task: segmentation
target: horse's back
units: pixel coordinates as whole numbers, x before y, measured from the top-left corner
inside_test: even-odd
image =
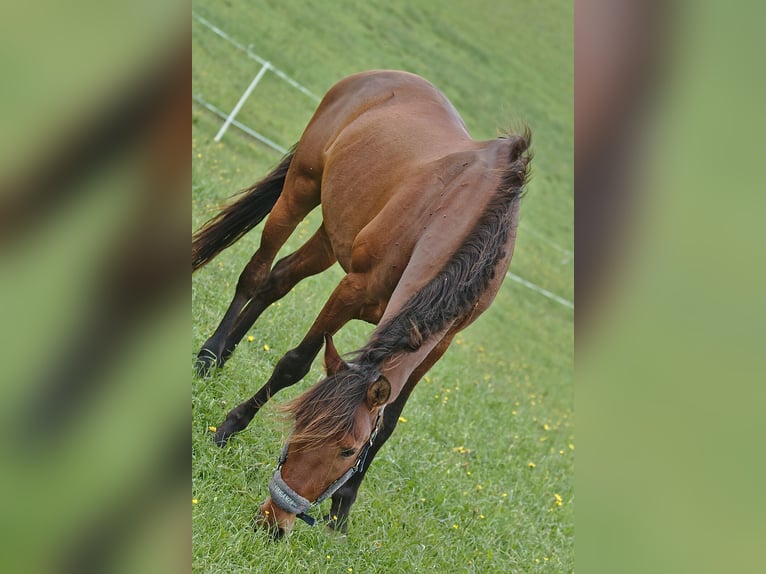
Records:
[[[369,115],[363,118],[367,113],[385,110],[388,115],[388,120],[394,123],[414,121],[426,123],[433,123],[435,128],[445,127],[449,124],[461,131],[464,136],[469,137],[462,118],[442,92],[425,79],[412,73],[392,70],[379,70],[359,73],[348,77],[338,82],[331,88],[323,99],[307,130],[311,129],[314,122],[326,121],[325,115],[336,130],[329,130],[330,140],[337,139],[345,127],[359,119],[369,119]],[[408,116],[411,111],[417,111],[417,117]]]
[[[321,175],[324,186],[327,171],[332,172],[333,165],[340,165],[347,174],[357,165],[366,170],[377,165],[384,166],[387,170],[402,164],[403,160],[416,158],[426,155],[437,156],[442,148],[446,150],[457,140],[470,141],[470,137],[457,111],[440,91],[421,77],[407,72],[383,70],[355,74],[340,81],[328,91],[307,127],[296,150],[295,165],[316,176]],[[349,157],[357,161],[349,163]]]
[[[442,93],[427,81],[413,74],[395,71],[373,71],[354,75],[340,81],[328,92],[306,130],[296,152],[296,168],[319,179],[322,207],[326,228],[332,240],[341,265],[350,270],[351,246],[359,232],[385,210],[399,211],[404,206],[420,203],[418,196],[431,184],[434,166],[457,153],[470,153],[477,148],[458,113]]]
[[[316,179],[320,191],[324,226],[338,262],[347,272],[364,274],[369,292],[379,293],[383,305],[402,277],[414,253],[420,270],[416,282],[422,282],[439,269],[475,223],[496,186],[499,172],[505,167],[498,151],[503,145],[500,141],[478,142],[472,139],[457,111],[441,92],[426,80],[410,73],[393,71],[373,71],[351,76],[339,82],[325,96],[296,149],[293,169]],[[418,248],[428,243],[433,247]]]

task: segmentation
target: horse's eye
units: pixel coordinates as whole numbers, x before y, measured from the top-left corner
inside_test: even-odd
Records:
[[[352,448],[345,448],[347,449],[342,449],[340,453],[340,456],[344,458],[348,458],[354,455],[356,451],[356,449]]]

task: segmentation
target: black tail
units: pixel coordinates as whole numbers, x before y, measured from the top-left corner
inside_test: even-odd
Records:
[[[278,166],[262,180],[239,193],[234,201],[228,205],[219,213],[204,224],[192,237],[192,272],[204,266],[222,251],[232,245],[263,220],[271,210],[281,194],[285,180],[294,152],[294,147],[282,160]]]

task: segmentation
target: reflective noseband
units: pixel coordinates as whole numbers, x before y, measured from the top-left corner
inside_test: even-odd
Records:
[[[355,464],[340,477],[336,480],[312,503],[293,490],[283,479],[281,473],[281,468],[287,459],[288,443],[283,448],[277,466],[272,476],[269,486],[272,502],[281,509],[295,515],[311,526],[315,525],[316,519],[305,513],[311,508],[319,504],[331,496],[356,473],[362,471],[369,450],[378,434],[382,422],[383,407],[378,412],[373,430],[369,439],[362,448]]]

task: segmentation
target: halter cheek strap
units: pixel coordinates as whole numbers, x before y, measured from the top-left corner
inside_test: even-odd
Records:
[[[378,413],[374,427],[369,439],[362,448],[355,464],[336,480],[312,503],[293,490],[283,479],[281,473],[281,467],[287,459],[288,444],[284,446],[279,458],[277,467],[273,474],[269,485],[269,489],[272,501],[279,508],[296,516],[311,526],[315,525],[316,519],[305,513],[311,508],[319,504],[331,496],[356,473],[362,470],[369,450],[378,434],[382,418],[383,408],[381,408]]]

